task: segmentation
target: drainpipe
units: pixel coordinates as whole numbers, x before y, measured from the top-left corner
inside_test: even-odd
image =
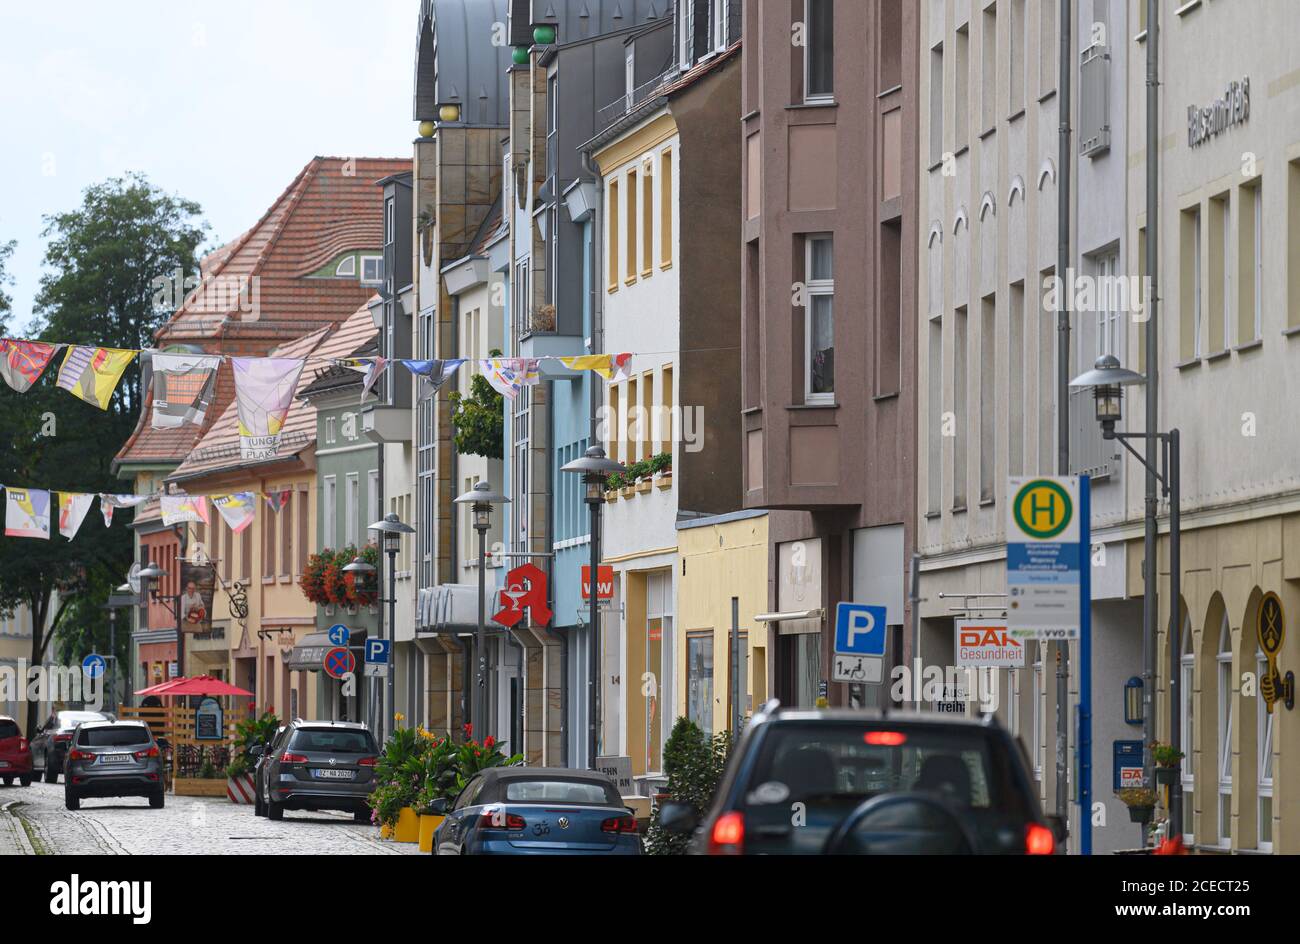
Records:
[[[604,198],[601,173],[591,159],[590,153],[584,150],[580,153],[583,169],[595,180],[595,206],[592,217],[592,235],[590,255],[591,283],[591,342],[589,353],[599,353],[604,351],[602,274],[603,206]],[[589,442],[593,445],[598,444],[600,427],[598,406],[604,399],[604,392],[599,375],[589,370],[585,375],[590,390],[589,403],[590,425]],[[604,674],[596,675],[599,665],[603,665],[603,659],[598,657],[597,664],[589,667],[595,678],[601,678]],[[593,597],[597,576],[597,572],[591,574]],[[599,540],[598,534],[593,533],[588,537],[593,543]],[[595,760],[594,755],[588,759],[588,764],[594,766]],[[600,697],[598,684],[596,698]],[[599,644],[595,648],[599,655]],[[589,725],[594,722],[588,719]]]
[[[1156,628],[1158,619],[1157,562],[1157,485],[1155,472],[1158,460],[1158,386],[1158,302],[1159,244],[1158,240],[1159,184],[1159,82],[1158,78],[1159,0],[1148,0],[1146,52],[1146,178],[1147,268],[1150,281],[1145,338],[1146,367],[1145,414],[1146,430],[1145,523],[1143,577],[1144,583],[1144,656],[1143,767],[1145,785],[1154,786],[1150,745],[1155,739]],[[1178,615],[1178,599],[1169,600],[1174,626]],[[1181,835],[1182,823],[1170,823],[1172,835]],[[1170,679],[1171,686],[1176,686],[1178,679],[1175,673]],[[1172,652],[1171,656],[1176,660],[1180,653]],[[1144,822],[1142,844],[1146,842]]]

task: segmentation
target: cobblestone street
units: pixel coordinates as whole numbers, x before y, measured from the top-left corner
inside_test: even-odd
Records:
[[[0,855],[30,854],[135,855],[145,854],[218,855],[272,854],[343,855],[397,855],[418,853],[417,845],[380,841],[377,828],[353,822],[351,815],[329,812],[288,812],[280,823],[254,816],[252,806],[231,804],[225,799],[168,796],[164,809],[152,810],[144,798],[86,799],[77,813],[65,810],[62,783],[51,785],[38,782],[28,787],[0,787]]]

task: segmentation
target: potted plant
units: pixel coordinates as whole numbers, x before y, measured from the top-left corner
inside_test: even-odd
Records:
[[[620,490],[623,486],[623,476],[619,473],[613,473],[607,476],[604,495],[606,503],[613,503],[617,500]]]
[[[636,493],[649,493],[652,483],[652,473],[649,461],[644,460],[633,463],[628,470],[629,477],[635,482],[634,488]]]
[[[1171,785],[1178,781],[1179,775],[1178,764],[1185,756],[1184,752],[1176,749],[1171,745],[1161,743],[1157,741],[1152,744],[1152,756],[1155,767],[1155,779],[1157,784],[1164,785]]]
[[[432,852],[434,833],[445,817],[443,813],[435,812],[435,800],[449,801],[458,794],[458,749],[449,735],[438,737],[429,732],[418,729],[419,735],[428,741],[429,745],[423,757],[424,768],[422,785],[414,805],[418,816],[419,828],[419,849],[423,852]]]
[[[553,332],[556,328],[556,305],[547,303],[539,306],[534,311],[531,326],[532,332]]]
[[[326,548],[320,552],[311,554],[299,582],[300,588],[304,596],[308,601],[317,605],[329,606],[332,602],[325,588],[325,572],[328,565],[333,562],[335,555],[334,550]]]
[[[656,455],[649,460],[655,486],[661,489],[671,488],[672,482],[672,456],[670,452],[664,452]]]
[[[1155,792],[1149,787],[1129,787],[1120,790],[1118,794],[1119,798],[1128,808],[1131,821],[1137,823],[1148,822],[1152,819],[1156,802]]]
[[[472,726],[467,724],[464,728],[465,741],[456,748],[457,793],[462,790],[471,778],[482,770],[499,766],[513,766],[523,763],[523,754],[519,753],[508,757],[502,752],[494,737],[489,735],[481,744],[472,738]]]
[[[419,834],[418,815],[414,805],[423,786],[424,774],[424,757],[429,748],[429,741],[416,729],[399,726],[404,717],[400,713],[395,715],[397,725],[390,735],[376,764],[375,775],[378,785],[368,799],[372,812],[372,822],[381,826],[381,835],[399,842],[418,842]]]

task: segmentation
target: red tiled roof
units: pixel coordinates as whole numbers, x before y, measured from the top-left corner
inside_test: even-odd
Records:
[[[411,170],[411,159],[315,157],[305,166],[257,223],[234,240],[207,254],[200,263],[202,277],[256,278],[258,308],[256,319],[240,309],[236,288],[229,299],[215,298],[211,292],[183,304],[155,334],[159,349],[178,344],[194,345],[209,352],[259,356],[276,346],[298,338],[315,326],[336,324],[350,317],[374,290],[355,279],[305,278],[335,256],[349,250],[383,248],[383,190],[375,184],[380,178]],[[234,399],[233,377],[228,363],[221,364],[216,394],[205,425],[162,429],[151,428],[152,395],[147,391],[137,427],[117,455],[114,463],[180,463]]]
[[[315,443],[316,431],[316,409],[310,402],[299,399],[303,390],[313,382],[319,369],[328,366],[328,359],[348,356],[377,333],[368,304],[363,306],[340,325],[325,327],[275,349],[269,356],[310,359],[299,377],[293,401],[281,432],[280,458],[294,456]],[[168,480],[189,480],[206,474],[247,468],[252,470],[265,463],[257,460],[246,465],[240,461],[237,404],[232,401]],[[181,490],[190,490],[182,482]]]

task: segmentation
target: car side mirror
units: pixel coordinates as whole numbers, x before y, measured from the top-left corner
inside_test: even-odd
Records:
[[[693,807],[689,804],[677,801],[666,801],[659,808],[659,824],[661,828],[670,833],[681,834],[692,834],[699,825],[699,819]]]
[[[448,809],[448,800],[444,797],[440,797],[431,801],[429,805],[429,810],[431,815],[437,815],[441,816],[446,814]]]
[[[1052,832],[1058,846],[1063,846],[1067,840],[1068,834],[1068,825],[1065,819],[1055,814],[1051,814],[1046,817],[1048,825]]]
[[[264,752],[264,746],[256,744],[249,747],[249,755],[253,757],[260,757]]]

